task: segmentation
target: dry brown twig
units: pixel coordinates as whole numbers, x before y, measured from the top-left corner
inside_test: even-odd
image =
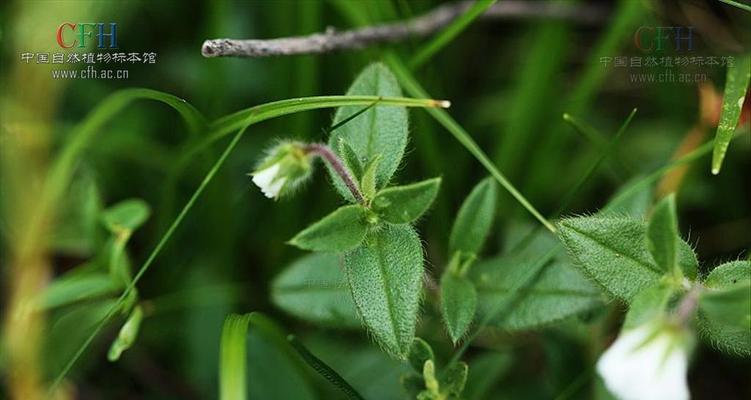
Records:
[[[378,43],[392,43],[402,41],[410,37],[424,37],[436,32],[464,13],[472,5],[472,1],[463,1],[440,6],[420,16],[405,21],[369,26],[351,30],[338,31],[330,27],[323,33],[316,33],[308,35],[264,40],[260,39],[237,40],[233,39],[218,39],[206,40],[202,46],[203,57],[260,57],[326,53],[339,50],[363,48]],[[484,20],[523,18],[535,18],[568,20],[585,24],[599,24],[607,17],[607,9],[597,4],[580,4],[549,2],[534,2],[510,0],[498,3],[490,7],[480,18]]]

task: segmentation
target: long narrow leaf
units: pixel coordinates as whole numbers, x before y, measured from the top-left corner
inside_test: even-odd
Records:
[[[740,117],[744,102],[751,78],[751,54],[747,54],[736,58],[733,64],[728,65],[721,115],[714,142],[712,162],[712,173],[716,175],[720,172],[721,166],[731,140],[732,139]]]

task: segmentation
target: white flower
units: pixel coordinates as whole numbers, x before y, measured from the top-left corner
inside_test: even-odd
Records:
[[[252,180],[262,191],[267,198],[274,198],[278,197],[279,193],[286,182],[287,178],[283,176],[277,176],[281,166],[277,163],[262,170],[252,173]]]
[[[603,379],[607,388],[619,399],[628,400],[674,400],[689,399],[689,392],[687,382],[688,350],[681,333],[664,326],[647,323],[634,329],[623,331],[620,336],[606,352],[602,355],[597,364],[597,371]]]

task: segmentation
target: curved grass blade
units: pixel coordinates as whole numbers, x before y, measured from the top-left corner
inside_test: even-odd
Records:
[[[746,54],[737,58],[734,63],[728,65],[721,115],[714,142],[712,162],[712,174],[716,175],[719,174],[722,164],[724,158],[739,121],[747,92],[751,78],[751,54]]]
[[[447,108],[451,103],[445,100],[421,99],[398,97],[363,96],[314,96],[300,98],[286,99],[244,109],[213,121],[209,127],[209,132],[205,138],[191,148],[188,152],[191,155],[220,139],[243,125],[246,120],[251,124],[256,123],[284,115],[323,108],[332,108],[344,106],[369,106],[376,102],[380,106],[427,107],[440,107]]]
[[[248,330],[251,326],[270,340],[273,345],[281,349],[286,355],[291,357],[292,352],[284,339],[282,330],[262,313],[252,312],[244,315],[232,314],[226,318],[223,326],[220,349],[220,363],[219,367],[220,391],[219,399],[224,400],[243,400],[247,398],[248,387],[246,383]]]
[[[531,214],[551,232],[556,232],[555,227],[544,217],[537,210],[507,179],[498,169],[479,146],[463,128],[446,112],[442,110],[430,108],[426,111],[443,126],[482,164],[501,185],[505,189]],[[427,93],[412,75],[402,61],[394,53],[389,53],[384,57],[387,63],[399,80],[403,88],[409,93],[414,96],[421,97],[427,97]]]
[[[746,11],[751,12],[751,5],[744,4],[734,0],[719,0],[719,1],[724,3],[738,8]]]
[[[497,1],[495,0],[478,0],[463,14],[446,27],[433,39],[419,50],[412,58],[409,63],[409,67],[413,70],[420,68],[423,65],[438,52],[447,45],[471,24],[474,20],[480,16],[491,6]]]
[[[27,234],[29,240],[37,240],[39,230],[51,211],[70,183],[75,163],[84,149],[101,130],[102,126],[128,105],[137,100],[153,100],[165,103],[178,112],[186,123],[190,136],[196,136],[207,124],[203,115],[183,99],[169,94],[149,89],[138,88],[120,90],[114,93],[101,102],[84,120],[73,128],[74,135],[64,146],[61,152],[52,165],[41,196],[40,204]]]
[[[253,314],[242,315],[230,315],[225,320],[222,331],[220,349],[220,364],[219,369],[220,389],[220,400],[243,400],[247,398],[246,371],[247,333],[249,324]]]
[[[290,335],[286,338],[290,344],[307,364],[338,389],[349,399],[354,400],[363,400],[363,397],[345,380],[334,370],[313,354],[298,341],[294,335]]]

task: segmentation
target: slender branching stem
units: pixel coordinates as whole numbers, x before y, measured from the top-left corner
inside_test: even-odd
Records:
[[[342,161],[327,145],[319,143],[307,144],[304,151],[318,156],[325,160],[343,181],[357,202],[361,203],[365,202],[364,198],[360,191],[351,174]]]

